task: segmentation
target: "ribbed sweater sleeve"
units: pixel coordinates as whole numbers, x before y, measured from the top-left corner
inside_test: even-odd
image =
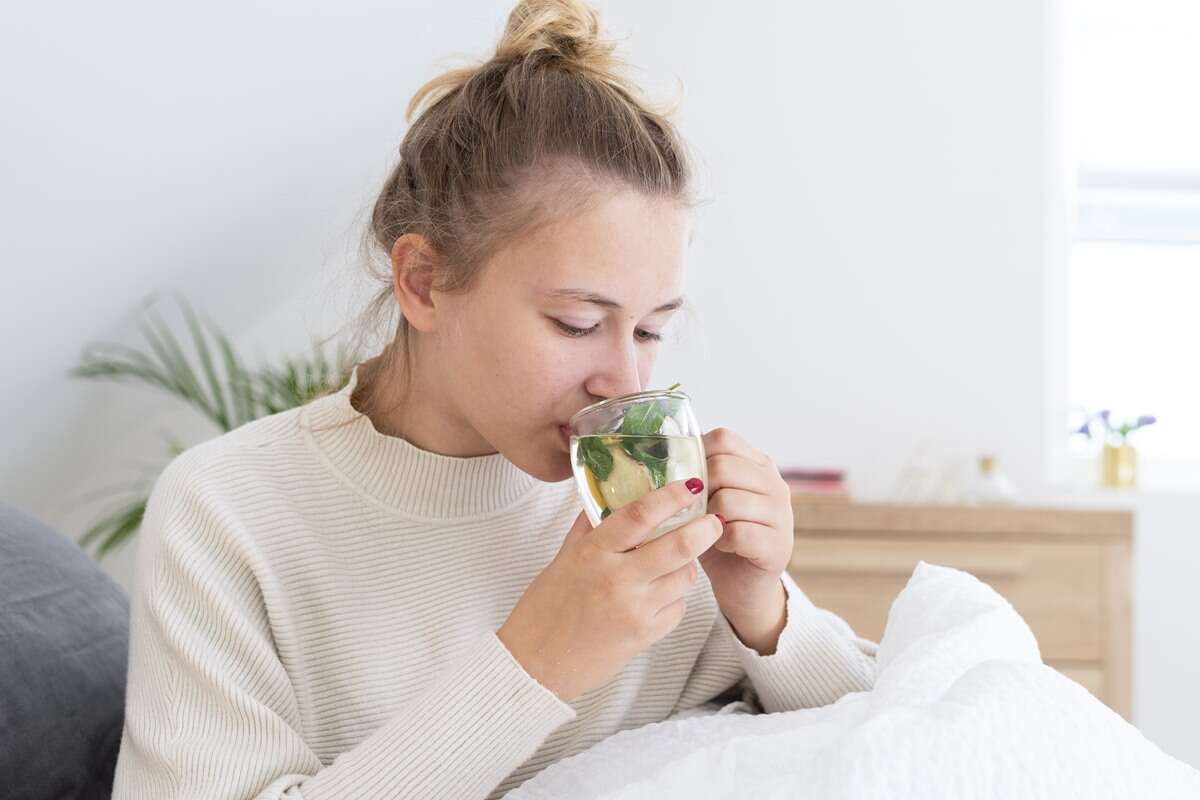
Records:
[[[154,487],[140,532],[137,585],[131,610],[130,664],[122,748],[113,788],[113,800],[242,800],[429,797],[484,798],[513,770],[529,758],[554,729],[575,717],[575,710],[533,679],[511,655],[493,631],[481,633],[467,654],[356,746],[324,765],[306,743],[293,686],[276,650],[259,573],[265,566],[251,536],[218,497],[189,481],[182,457],[168,466]]]
[[[724,614],[717,614],[716,625],[721,634],[711,643],[714,648],[731,648],[747,676],[764,710],[768,712],[787,711],[829,705],[848,693],[870,690],[874,684],[877,644],[858,636],[843,619],[830,611],[816,607],[785,570],[781,575],[786,593],[786,622],[774,653],[764,656],[742,643]]]
[[[767,712],[786,711],[829,705],[846,694],[871,689],[875,678],[877,644],[856,634],[843,619],[830,611],[815,606],[785,571],[781,577],[787,597],[785,625],[774,653],[764,656],[743,644],[724,615],[718,610],[711,628],[673,711],[681,711],[706,702],[731,687],[740,684],[744,698],[747,693]]]

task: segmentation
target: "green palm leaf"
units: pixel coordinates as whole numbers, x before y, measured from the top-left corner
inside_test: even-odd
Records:
[[[231,422],[225,397],[225,390],[215,371],[212,357],[205,337],[200,324],[190,306],[184,302],[183,307],[193,339],[193,343],[210,386],[213,402],[212,406],[214,415],[220,427],[227,431],[232,429]]]
[[[139,527],[144,516],[147,499],[143,497],[132,500],[115,512],[104,517],[89,529],[79,540],[79,544],[85,548],[94,541],[99,540],[96,556],[98,560],[120,546],[134,534]]]

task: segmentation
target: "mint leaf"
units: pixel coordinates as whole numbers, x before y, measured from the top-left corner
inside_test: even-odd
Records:
[[[623,418],[619,432],[626,435],[654,435],[659,434],[665,412],[658,399],[637,404],[628,410]]]
[[[579,440],[578,453],[579,463],[591,470],[596,480],[601,481],[606,480],[611,473],[613,466],[613,455],[601,442],[597,437],[584,437]]]
[[[621,443],[624,450],[633,458],[645,465],[653,479],[656,488],[660,488],[666,484],[668,448],[666,439],[661,434],[663,422],[674,403],[667,399],[655,399],[633,405],[624,415],[618,433],[630,438],[623,439]],[[675,383],[670,389],[671,391],[681,384]]]
[[[659,436],[640,438],[628,438],[623,440],[622,447],[630,456],[645,465],[653,478],[656,488],[660,488],[666,484],[666,471],[668,451],[667,440]]]
[[[622,440],[622,448],[632,457],[642,462],[648,458],[659,460],[665,460],[668,454],[668,448],[666,438],[661,436],[651,437],[628,437]]]
[[[655,488],[662,488],[666,483],[666,459],[655,459],[652,457],[648,456],[641,461],[646,465],[653,478],[655,484]]]

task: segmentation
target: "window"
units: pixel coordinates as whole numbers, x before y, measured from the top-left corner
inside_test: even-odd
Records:
[[[1109,409],[1121,416],[1156,415],[1157,423],[1133,436],[1143,461],[1200,468],[1200,32],[1200,3],[1187,0],[1074,0],[1067,5],[1067,79],[1071,141],[1078,170],[1077,209],[1069,272],[1067,400],[1074,409]]]

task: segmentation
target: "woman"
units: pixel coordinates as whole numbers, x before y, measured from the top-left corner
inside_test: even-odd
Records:
[[[594,11],[577,2],[541,0],[518,4],[490,61],[434,79],[414,97],[399,162],[375,204],[369,237],[391,257],[391,280],[373,308],[398,307],[402,315],[392,344],[356,367],[347,386],[302,407],[264,418],[183,453],[160,475],[147,509],[138,556],[139,581],[132,613],[127,713],[114,787],[115,798],[498,798],[546,766],[621,730],[653,722],[745,686],[768,712],[823,705],[872,685],[875,649],[831,613],[815,608],[784,571],[793,544],[789,491],[770,459],[726,428],[704,434],[710,486],[696,479],[668,484],[591,528],[573,486],[564,422],[585,404],[647,387],[663,328],[680,305],[688,233],[689,173],[682,144],[667,117],[647,109],[618,74]],[[711,513],[638,548],[648,532],[703,491]]]

